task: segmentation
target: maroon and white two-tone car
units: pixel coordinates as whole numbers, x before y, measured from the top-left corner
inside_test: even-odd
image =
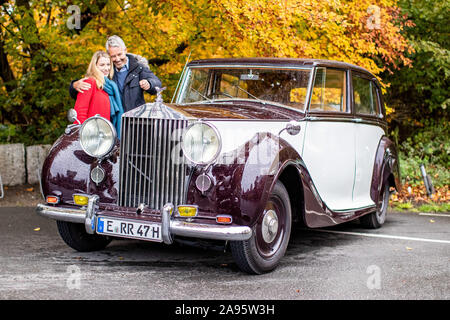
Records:
[[[361,67],[341,62],[311,59],[242,58],[238,59],[213,59],[192,61],[186,67],[179,83],[173,103],[164,103],[159,95],[154,103],[148,103],[126,113],[122,117],[121,136],[117,137],[114,127],[109,121],[96,115],[80,125],[71,124],[53,146],[44,164],[42,172],[42,188],[47,203],[38,205],[37,214],[55,219],[62,239],[71,247],[81,252],[104,249],[115,236],[173,244],[175,240],[202,239],[221,240],[231,251],[237,265],[246,272],[260,274],[273,270],[285,255],[294,222],[313,229],[331,226],[357,219],[368,228],[378,228],[385,222],[390,192],[399,188],[399,167],[395,145],[388,137],[384,106],[379,83],[374,75]],[[76,117],[71,110],[71,121]]]

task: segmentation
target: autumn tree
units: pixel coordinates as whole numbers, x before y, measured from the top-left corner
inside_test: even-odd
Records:
[[[67,88],[71,80],[82,77],[92,54],[95,50],[102,49],[108,36],[116,34],[123,38],[130,52],[142,55],[148,59],[151,67],[167,88],[164,94],[166,101],[171,99],[181,72],[187,60],[218,57],[243,57],[262,56],[333,59],[360,65],[376,74],[410,64],[406,54],[413,51],[401,31],[410,23],[400,14],[396,0],[312,0],[308,1],[280,0],[259,0],[249,1],[227,0],[170,0],[152,1],[148,0],[76,1],[71,2],[38,0],[33,2],[19,1],[1,1],[0,22],[1,27],[0,44],[1,79],[0,122],[9,127],[19,124],[25,124],[27,141],[40,141],[51,142],[65,127],[65,111],[75,103],[68,96]],[[67,27],[69,5],[76,5],[80,8],[81,20],[80,28],[74,30]],[[0,139],[6,140],[4,135],[0,126]]]
[[[403,11],[415,25],[407,27],[402,33],[409,41],[414,50],[406,56],[412,61],[411,68],[403,68],[394,73],[383,73],[384,78],[390,83],[390,88],[386,95],[387,101],[396,111],[392,118],[402,129],[403,135],[408,135],[414,130],[425,125],[430,125],[428,120],[445,118],[448,122],[448,109],[450,105],[449,89],[450,85],[450,21],[448,13],[450,6],[450,0],[439,1],[411,0],[400,0],[400,4]]]
[[[77,33],[66,27],[66,21],[69,15],[67,11],[70,3],[63,1],[56,2],[43,0],[30,2],[21,0],[15,1],[0,1],[0,60],[1,64],[0,101],[0,141],[22,141],[26,143],[41,142],[52,143],[65,126],[64,119],[70,100],[67,91],[69,79],[77,74],[78,63],[84,64],[85,60],[80,49],[76,48],[69,50],[72,39],[78,37]],[[81,33],[90,20],[106,6],[106,1],[97,1],[95,5],[85,1],[79,1],[80,15],[80,26],[77,31]],[[82,62],[78,61],[77,57],[83,57]],[[76,55],[70,57],[70,51]]]

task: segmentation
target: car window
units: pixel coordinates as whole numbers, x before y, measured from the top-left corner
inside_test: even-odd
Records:
[[[221,94],[228,97],[230,96],[235,97],[244,98],[248,98],[248,94],[245,92],[248,92],[248,87],[246,82],[241,82],[239,77],[238,75],[226,74],[222,74],[222,75],[220,83],[220,88],[219,95]]]
[[[183,93],[183,98],[185,103],[193,102],[204,99],[206,92],[209,76],[208,72],[197,72],[195,73],[189,73],[188,79],[189,81],[189,90]]]
[[[182,89],[178,99],[178,103],[190,103],[195,102],[204,103],[208,103],[216,101],[225,101],[241,99],[246,99],[258,101],[272,102],[285,105],[304,111],[311,70],[307,68],[303,69],[291,69],[283,68],[281,69],[262,67],[249,68],[245,67],[231,67],[229,68],[193,68],[189,70]]]
[[[320,67],[316,69],[316,73],[310,106],[310,111],[320,111],[343,112],[347,112],[346,93],[346,72],[342,70],[329,69]]]
[[[352,77],[352,81],[354,94],[354,106],[356,114],[376,115],[379,109],[378,103],[377,90],[372,80],[366,79],[354,74]]]
[[[246,70],[221,70],[215,72],[215,82],[218,82],[220,90],[214,89],[215,98],[222,98],[226,97],[233,98],[257,99],[276,102],[291,106],[303,110],[306,98],[309,75],[309,71],[303,70],[274,70],[252,69]]]
[[[373,81],[371,82],[372,88],[372,93],[374,101],[375,111],[378,114],[382,114],[380,102],[380,93],[379,88],[375,85]]]

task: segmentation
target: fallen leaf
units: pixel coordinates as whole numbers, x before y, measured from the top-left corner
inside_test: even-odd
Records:
[[[434,223],[435,221],[436,220],[430,219],[430,223]]]
[[[32,186],[31,188],[27,188],[26,191],[31,192],[34,190]]]
[[[40,231],[40,227],[38,227],[33,230],[35,231]]]
[[[413,248],[407,247],[406,246],[406,250],[411,251],[409,250],[413,250]]]

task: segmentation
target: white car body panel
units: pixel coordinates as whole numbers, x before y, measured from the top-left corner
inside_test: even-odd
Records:
[[[222,139],[222,145],[221,154],[232,152],[236,150],[254,137],[256,133],[268,132],[276,136],[284,129],[289,122],[279,121],[239,121],[230,121],[210,120],[207,122],[217,127]],[[287,141],[299,154],[301,153],[303,138],[305,131],[305,122],[300,122],[301,128],[300,132],[296,135],[290,135],[285,130],[280,133],[280,138]],[[253,162],[257,162],[256,158]]]
[[[357,151],[355,161],[355,181],[353,191],[353,203],[356,208],[367,206],[374,205],[373,201],[370,197],[370,191],[372,179],[373,169],[376,154],[380,139],[382,138],[385,133],[383,129],[377,126],[364,124],[355,123],[355,146]]]
[[[350,122],[322,121],[300,121],[301,129],[299,134],[293,136],[288,134],[285,129],[279,136],[288,142],[301,156],[305,163],[314,184],[321,198],[331,210],[340,211],[361,208],[375,205],[370,196],[370,191],[374,161],[379,141],[384,134],[383,129],[377,126]],[[222,145],[221,154],[231,153],[253,138],[257,132],[269,132],[276,136],[281,130],[285,128],[288,122],[278,121],[233,121],[213,120],[208,122],[214,125],[218,130],[222,138]],[[254,164],[266,164],[265,150],[260,154],[254,154],[247,160]]]
[[[353,185],[355,173],[355,155],[354,132],[354,123],[348,122],[320,121],[307,121],[304,145],[301,155],[304,161],[319,194],[322,199],[331,210],[344,210],[354,207],[352,197]]]

